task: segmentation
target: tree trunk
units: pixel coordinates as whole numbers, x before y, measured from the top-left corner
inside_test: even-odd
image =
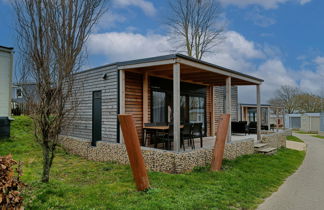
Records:
[[[49,183],[50,171],[54,157],[54,153],[53,150],[50,149],[49,145],[44,145],[43,148],[43,172],[41,181],[44,183]]]

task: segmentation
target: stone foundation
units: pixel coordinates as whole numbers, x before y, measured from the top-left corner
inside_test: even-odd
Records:
[[[194,167],[201,166],[206,166],[210,164],[212,159],[213,149],[209,148],[201,148],[191,151],[178,152],[168,151],[145,147],[141,147],[147,169],[154,171],[172,173],[183,173],[191,171]],[[92,147],[89,140],[80,139],[69,137],[61,137],[60,143],[62,147],[66,149],[69,153],[81,156],[87,159],[97,161],[102,161],[115,162],[121,164],[129,164],[128,158],[125,146],[121,144],[102,141],[97,142],[97,147]],[[245,139],[247,140],[238,141],[231,143],[225,145],[224,159],[234,159],[240,156],[254,153],[254,139]]]
[[[266,143],[270,146],[276,148],[286,147],[286,137],[292,135],[292,130],[285,130],[281,131],[277,132],[279,133],[266,134],[262,135],[261,142],[262,143]]]

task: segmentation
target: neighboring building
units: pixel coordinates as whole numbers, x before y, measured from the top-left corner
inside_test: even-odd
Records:
[[[281,112],[276,113],[272,111],[271,110],[270,117],[270,125],[275,125],[275,127],[278,126],[280,128],[286,128],[285,122],[284,118],[285,120],[285,114],[284,114]]]
[[[320,126],[319,135],[324,136],[324,113],[323,111],[320,115]]]
[[[11,102],[12,102],[11,106],[12,112],[15,115],[20,115],[21,113],[26,114],[30,113],[31,109],[33,108],[33,104],[39,100],[36,89],[36,84],[34,83],[17,83],[12,85],[12,97]]]
[[[303,114],[287,114],[285,117],[285,124],[287,128],[294,129],[301,129],[301,115]]]
[[[237,86],[244,85],[255,85],[258,91],[263,80],[219,66],[198,60],[179,54],[162,56],[116,63],[95,68],[75,74],[74,90],[80,90],[77,94],[79,105],[71,122],[65,126],[62,135],[95,141],[123,142],[116,115],[125,113],[132,114],[135,120],[140,140],[143,136],[143,125],[150,122],[163,123],[172,123],[174,127],[174,142],[180,142],[180,124],[187,122],[199,122],[203,124],[204,136],[214,136],[217,128],[219,118],[224,112],[232,114],[232,120],[238,121],[238,95]],[[177,143],[174,149],[178,152],[180,143]]]
[[[318,132],[320,129],[320,113],[306,113],[301,115],[301,131],[310,132]]]
[[[240,121],[245,121],[249,124],[251,122],[257,122],[257,105],[255,104],[245,104],[241,103],[239,107],[240,107],[239,110]],[[261,104],[261,126],[266,130],[268,130],[270,126],[270,119],[269,121],[270,115],[270,109],[271,105],[267,104]]]
[[[287,128],[294,129],[296,129],[307,132],[319,132],[320,130],[320,113],[305,113],[303,114],[287,114],[285,118],[285,121]]]
[[[10,117],[11,109],[10,105],[11,97],[12,75],[13,71],[13,48],[6,47],[0,46],[0,137],[9,137],[10,133],[10,121],[9,123]]]

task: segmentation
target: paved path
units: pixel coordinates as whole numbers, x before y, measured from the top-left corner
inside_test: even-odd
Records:
[[[288,178],[285,183],[281,186],[277,192],[273,193],[270,197],[266,199],[264,203],[259,206],[259,210],[324,210],[324,139],[319,139],[309,135],[293,134],[306,142],[307,146],[307,151],[305,159],[301,167],[297,171],[297,172]]]

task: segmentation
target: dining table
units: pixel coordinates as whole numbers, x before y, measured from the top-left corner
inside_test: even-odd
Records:
[[[169,130],[169,125],[154,125],[150,126],[143,126],[143,139],[142,146],[146,146],[147,142],[146,141],[147,135],[147,131],[150,131],[150,133],[153,133],[152,140],[153,138],[154,147],[157,148],[157,144],[156,137],[157,132],[165,132]],[[180,129],[182,129],[184,126],[185,125],[180,125]]]

